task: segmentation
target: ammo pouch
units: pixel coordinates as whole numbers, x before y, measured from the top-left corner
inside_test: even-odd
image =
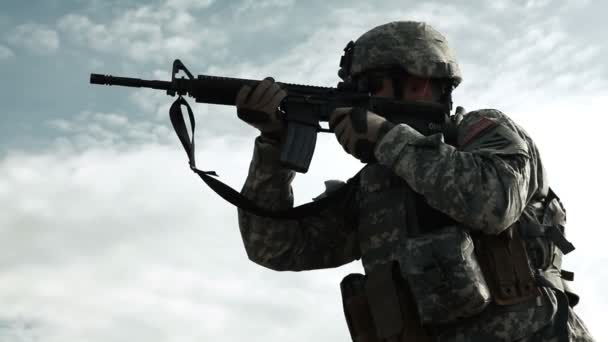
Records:
[[[431,338],[421,324],[416,312],[414,303],[406,282],[402,277],[397,262],[378,265],[368,275],[356,274],[351,274],[345,277],[340,284],[345,316],[352,340],[356,342],[430,342]]]
[[[529,264],[529,260],[525,245],[523,240],[520,236],[517,227],[518,223],[516,223],[504,231],[497,235],[480,235],[475,238],[477,254],[487,282],[489,286],[495,303],[499,305],[511,305],[527,301],[540,295],[533,272]]]
[[[343,308],[346,320],[351,337],[354,342],[375,342],[380,341],[377,336],[368,301],[365,291],[365,276],[362,274],[350,274],[341,281],[340,286],[342,296]]]
[[[431,233],[405,238],[404,247],[399,262],[403,275],[409,284],[417,309],[422,324],[433,324],[448,323],[477,314],[486,308],[491,301],[490,291],[480,267],[475,253],[472,239],[468,232],[458,227],[449,226]]]

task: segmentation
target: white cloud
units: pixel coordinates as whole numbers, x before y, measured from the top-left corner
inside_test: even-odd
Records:
[[[339,279],[349,271],[359,270],[360,266],[313,273],[277,273],[266,270],[248,261],[240,240],[234,209],[209,190],[187,167],[184,154],[176,144],[169,146],[146,144],[131,146],[129,150],[108,148],[68,153],[57,151],[41,154],[12,154],[0,162],[0,199],[11,216],[0,215],[0,224],[4,235],[11,236],[10,249],[3,245],[0,260],[5,271],[0,284],[0,297],[6,317],[25,318],[43,322],[30,330],[49,341],[88,340],[130,341],[137,339],[176,341],[223,339],[229,342],[248,338],[253,341],[284,339],[303,342],[331,335],[342,341],[347,335],[341,316],[338,288]],[[224,181],[238,188],[247,171],[253,135],[227,142],[223,139],[207,140],[198,154],[204,165],[213,164]],[[315,177],[302,177],[296,191],[307,190],[298,197],[313,197],[313,192],[306,187],[321,189]],[[310,304],[319,300],[329,305],[310,310]],[[275,324],[278,319],[283,319],[290,329]],[[324,162],[335,159],[326,154]],[[18,323],[4,329],[16,329]]]
[[[61,119],[53,119],[48,122],[49,126],[50,126],[61,131],[65,133],[73,130],[73,126],[71,122],[69,120]]]
[[[60,45],[59,37],[56,31],[44,25],[33,23],[27,23],[18,26],[10,32],[7,37],[8,42],[14,45],[23,47],[36,54],[43,55],[48,55],[56,52]]]
[[[286,12],[295,5],[295,0],[244,0],[238,5],[234,11],[234,20],[247,22],[247,28],[249,32],[269,30],[275,29],[286,23],[287,19]]]
[[[0,45],[0,61],[2,60],[9,59],[15,56],[14,52],[6,46]]]
[[[189,10],[199,10],[207,8],[215,2],[212,0],[167,0],[165,4],[166,7],[171,7],[176,9]]]
[[[491,49],[487,48],[488,40],[482,41],[474,51],[466,50],[468,41],[458,34],[454,34],[457,52],[460,45],[465,47],[459,55],[464,76],[464,82],[456,91],[458,101],[467,108],[492,107],[499,105],[506,111],[516,110],[552,96],[573,96],[573,86],[580,87],[575,92],[600,91],[608,86],[601,74],[607,69],[593,61],[599,52],[599,46],[591,45],[571,37],[563,28],[563,21],[559,17],[547,16],[542,20],[534,20],[534,26],[524,24],[512,27],[510,39],[500,38],[502,42]],[[534,11],[530,16],[535,16]],[[594,69],[589,67],[595,65]]]
[[[55,139],[54,143],[55,147],[65,151],[82,151],[88,149],[102,146],[109,147],[115,147],[120,146],[125,148],[134,143],[165,143],[174,139],[173,134],[166,125],[152,122],[146,119],[130,121],[125,114],[111,113],[103,113],[84,111],[70,119],[54,119],[47,122],[49,126],[59,131],[59,137]],[[69,138],[66,138],[66,133]]]
[[[550,4],[551,0],[527,0],[526,2],[525,0],[524,8],[527,10],[531,10],[540,9],[545,7]]]
[[[39,335],[37,330],[40,326],[34,321],[23,317],[11,318],[6,318],[0,315],[0,340],[4,341],[23,342],[32,342],[40,340],[41,336]]]
[[[105,25],[93,23],[89,18],[83,15],[69,14],[61,18],[61,19],[58,23],[59,30],[66,32],[70,38],[81,44],[89,44],[99,49],[110,49],[113,44],[113,40]]]
[[[172,21],[168,23],[168,29],[174,32],[182,32],[193,27],[193,25],[196,25],[196,20],[190,13],[186,12],[178,12],[175,16]]]
[[[293,0],[244,0],[236,9],[235,11],[238,15],[243,14],[252,15],[252,12],[257,11],[280,10],[294,5],[295,1]],[[271,13],[275,14],[275,12],[266,12],[266,14]]]
[[[176,57],[193,60],[197,54],[203,51],[221,53],[221,46],[227,42],[227,35],[221,30],[212,29],[196,23],[192,15],[188,10],[205,8],[210,5],[210,1],[200,3],[180,0],[158,5],[147,5],[126,9],[108,23],[97,23],[87,16],[74,13],[65,15],[58,20],[58,28],[76,43],[92,50],[118,55],[123,54],[134,62],[168,63]]]

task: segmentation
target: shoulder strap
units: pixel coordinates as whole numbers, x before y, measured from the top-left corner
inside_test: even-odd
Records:
[[[567,240],[564,234],[564,228],[562,225],[554,223],[548,224],[528,222],[528,224],[520,224],[520,231],[525,238],[544,237],[548,239],[555,244],[556,247],[560,249],[563,254],[565,255],[573,251],[575,248],[571,242]],[[548,193],[544,201],[543,217],[547,215],[546,214],[552,201],[556,199],[564,211],[563,206],[559,198],[551,188],[549,188]]]
[[[262,208],[229,186],[214,177],[218,177],[217,173],[213,171],[204,171],[200,170],[196,167],[194,138],[195,122],[194,116],[191,108],[185,99],[180,95],[171,106],[169,112],[172,125],[188,157],[190,169],[201,177],[201,178],[211,189],[224,199],[230,203],[241,209],[259,216],[281,219],[295,219],[314,215],[340,202],[350,196],[355,189],[353,185],[358,183],[360,171],[343,185],[326,196],[315,201],[304,204],[290,209],[275,211]],[[185,105],[187,109],[191,127],[192,135],[190,139],[186,126],[180,105]]]

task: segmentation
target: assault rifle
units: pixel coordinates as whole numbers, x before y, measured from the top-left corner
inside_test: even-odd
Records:
[[[277,83],[288,93],[280,106],[286,122],[286,134],[281,144],[280,162],[287,168],[303,173],[307,172],[315,149],[317,132],[332,132],[320,126],[320,122],[327,122],[335,108],[344,107],[361,107],[384,116],[393,123],[405,123],[426,135],[442,132],[449,119],[449,108],[441,105],[415,102],[407,102],[372,96],[364,92],[357,91],[355,86],[342,82],[336,88],[284,83]],[[261,81],[256,80],[200,75],[196,79],[180,60],[176,59],[173,64],[171,81],[152,80],[96,74],[90,74],[90,84],[113,85],[164,90],[171,96],[180,96],[174,104],[185,104],[191,113],[190,108],[182,97],[186,95],[193,97],[199,103],[226,105],[235,105],[236,94],[243,85],[254,87]],[[180,70],[188,76],[176,77]],[[179,138],[184,145],[183,136]],[[191,122],[194,122],[191,114]]]

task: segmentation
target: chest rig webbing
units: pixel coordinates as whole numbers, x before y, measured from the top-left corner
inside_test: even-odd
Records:
[[[368,270],[377,264],[381,264],[397,259],[396,255],[405,238],[409,235],[415,235],[431,232],[436,229],[458,223],[445,214],[434,209],[427,204],[423,196],[412,191],[404,180],[394,174],[387,168],[377,164],[371,164],[364,168],[360,174],[357,198],[358,231],[364,268]]]
[[[562,279],[571,280],[572,273],[561,270],[561,257],[575,248],[564,238],[565,213],[559,199],[550,188],[546,198],[542,201],[530,204],[526,209],[520,220],[500,234],[493,236],[474,233],[475,247],[484,272],[498,304],[509,305],[526,300],[537,295],[535,288],[537,283],[564,291]],[[435,230],[447,226],[460,224],[445,214],[429,206],[422,196],[410,190],[405,182],[383,166],[373,164],[363,169],[360,174],[358,198],[358,230],[364,268],[369,271],[376,265],[396,260],[400,245],[407,236],[431,233]]]

